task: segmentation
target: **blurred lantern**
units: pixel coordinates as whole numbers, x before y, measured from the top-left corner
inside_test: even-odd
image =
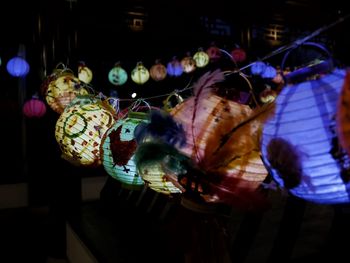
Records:
[[[114,67],[110,70],[108,75],[108,79],[110,82],[112,84],[116,86],[120,86],[124,84],[125,84],[128,78],[127,72],[121,67],[119,62],[117,62]]]
[[[220,49],[214,44],[212,44],[206,51],[207,55],[208,53],[209,59],[211,62],[215,62],[219,60],[221,58],[222,54]]]
[[[33,118],[39,118],[43,116],[46,112],[46,106],[44,102],[39,99],[38,95],[33,95],[31,99],[25,102],[23,106],[23,113],[26,117]]]
[[[101,143],[101,153],[102,163],[107,173],[115,179],[119,181],[126,187],[137,188],[140,186],[144,185],[144,182],[137,172],[134,160],[134,155],[137,145],[137,144],[134,138],[134,130],[137,125],[147,120],[147,114],[140,112],[129,112],[127,117],[122,118],[116,121],[116,122],[105,134]]]
[[[276,91],[272,90],[270,86],[268,86],[259,94],[259,98],[262,103],[270,103],[274,101],[277,96],[277,95]]]
[[[170,76],[174,76],[176,77],[182,75],[183,71],[182,65],[181,64],[176,57],[173,57],[172,61],[170,61],[167,65],[167,72],[169,75]]]
[[[183,98],[178,94],[176,92],[172,92],[163,102],[163,109],[168,112],[169,112],[178,104],[183,102]]]
[[[160,81],[166,78],[167,74],[167,70],[165,66],[158,61],[156,61],[156,62],[150,69],[150,74],[151,78],[155,81]]]
[[[131,79],[136,83],[141,85],[145,83],[149,80],[150,75],[148,69],[144,66],[142,62],[137,62],[137,63],[136,67],[132,70],[131,75]]]
[[[337,108],[337,113],[336,117],[337,125],[337,133],[339,137],[339,141],[341,146],[347,153],[349,157],[350,155],[350,113],[349,115],[350,109],[350,71],[347,71],[346,77],[342,88],[340,97],[338,101]]]
[[[92,71],[86,66],[84,62],[80,62],[78,66],[78,77],[80,81],[84,81],[83,82],[88,84],[89,83],[92,81],[93,75]]]
[[[110,107],[108,103],[102,101],[97,98],[92,98],[89,96],[79,96],[73,100],[71,104],[63,111],[56,123],[55,136],[58,143],[61,149],[63,158],[77,165],[90,166],[97,166],[101,164],[100,151],[100,146],[101,140],[106,131],[114,124],[114,120],[113,116],[114,110]]]
[[[196,63],[194,59],[190,56],[190,53],[187,53],[186,57],[185,57],[181,60],[181,64],[182,68],[185,73],[189,73],[193,72],[196,68]]]
[[[200,195],[207,203],[224,203],[242,208],[247,210],[260,208],[265,205],[266,200],[258,191],[258,189],[267,176],[267,172],[260,158],[258,140],[261,127],[261,120],[258,119],[259,114],[252,111],[249,106],[234,102],[212,94],[208,92],[203,98],[191,97],[175,107],[171,112],[177,122],[182,124],[186,132],[187,141],[187,145],[180,149],[185,155],[190,156],[193,161],[201,172],[191,171],[185,178],[187,182],[194,180],[193,184],[202,186]],[[256,119],[251,116],[255,115]]]
[[[275,100],[276,108],[275,115],[264,124],[262,139],[262,152],[264,161],[276,182],[281,186],[288,189],[290,193],[300,198],[317,203],[329,204],[346,203],[350,202],[349,189],[350,173],[348,163],[344,163],[344,154],[339,145],[335,130],[335,118],[339,96],[344,80],[345,71],[337,69],[317,80],[313,80],[294,85],[284,87]]]
[[[202,50],[204,49],[200,48],[199,48],[197,52],[194,54],[193,58],[196,62],[196,66],[199,68],[205,67],[209,62],[209,57],[207,53]]]
[[[6,67],[8,72],[11,76],[18,77],[23,77],[25,76],[29,73],[30,67],[26,60],[20,57],[15,57],[11,59],[8,62]]]
[[[276,75],[272,80],[272,82],[276,83],[277,84],[283,84],[284,82],[283,76],[280,69],[278,69]]]
[[[269,65],[267,65],[265,69],[262,73],[261,75],[263,78],[274,79],[272,78],[276,77],[277,73],[276,69],[273,67]]]
[[[240,48],[236,48],[232,50],[231,55],[234,61],[238,63],[243,62],[246,60],[246,51],[245,53],[244,49]]]
[[[267,67],[265,63],[261,61],[256,61],[258,62],[253,63],[251,67],[251,73],[254,75],[259,75],[263,74],[266,68]]]
[[[86,95],[89,93],[81,83],[79,79],[75,77],[71,71],[67,69],[62,70],[55,70],[48,78],[48,83],[46,87],[45,93],[45,97],[48,104],[54,111],[58,113],[62,113],[66,106],[70,104],[73,99],[78,95]]]

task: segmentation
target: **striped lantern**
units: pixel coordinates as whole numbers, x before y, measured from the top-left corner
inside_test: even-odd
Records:
[[[101,144],[101,150],[100,148],[102,163],[104,168],[110,176],[119,181],[127,188],[137,188],[144,185],[143,179],[138,175],[134,160],[134,155],[137,145],[134,136],[135,127],[142,122],[146,121],[147,117],[146,113],[138,112],[129,112],[127,117],[119,119],[115,123],[104,135]]]
[[[79,96],[68,106],[60,116],[56,123],[55,136],[57,141],[60,146],[62,153],[62,157],[75,164],[85,166],[98,166],[101,164],[100,149],[101,140],[106,131],[114,124],[113,111],[111,107],[107,104],[98,99],[87,96]]]
[[[201,170],[211,177],[206,186],[209,191],[203,195],[205,199],[208,203],[225,203],[241,206],[239,207],[250,209],[255,201],[260,202],[259,200],[254,199],[254,194],[267,176],[267,172],[261,160],[259,149],[257,145],[259,129],[261,129],[259,122],[253,121],[246,125],[247,127],[243,129],[238,128],[241,124],[251,116],[253,112],[249,106],[237,103],[223,98],[213,94],[201,99],[201,107],[197,109],[197,114],[196,121],[192,125],[192,118],[195,105],[195,98],[191,97],[175,107],[171,112],[176,121],[182,124],[186,132],[187,144],[181,151],[192,159],[198,166]],[[252,200],[244,199],[243,193],[251,194]],[[227,138],[225,145],[221,147],[222,139]],[[228,134],[237,128],[237,130],[227,137]]]
[[[262,146],[263,160],[277,183],[288,190],[292,194],[300,198],[316,203],[329,204],[346,203],[350,201],[349,193],[350,189],[349,180],[349,169],[342,161],[344,155],[340,149],[335,129],[335,121],[339,96],[344,80],[345,70],[335,69],[330,73],[318,79],[284,87],[275,100],[276,106],[275,115],[265,123],[262,138]]]
[[[47,85],[45,92],[46,101],[53,110],[58,113],[62,113],[66,106],[70,104],[74,98],[78,95],[87,95],[88,91],[84,88],[79,79],[74,76],[74,74],[69,71],[57,71],[47,78],[51,81]]]

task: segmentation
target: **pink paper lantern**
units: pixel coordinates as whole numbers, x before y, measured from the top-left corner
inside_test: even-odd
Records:
[[[43,116],[46,112],[46,106],[44,102],[40,100],[37,96],[33,96],[31,99],[24,103],[23,108],[23,113],[26,117],[31,118],[39,118]]]

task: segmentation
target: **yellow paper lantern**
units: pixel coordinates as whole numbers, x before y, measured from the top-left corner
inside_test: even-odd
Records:
[[[60,146],[62,153],[62,157],[77,165],[88,166],[97,166],[101,164],[100,149],[101,140],[106,131],[114,124],[113,111],[109,105],[96,98],[92,98],[88,96],[83,96],[81,97],[77,97],[63,112],[57,121],[56,124],[55,134],[56,140]]]
[[[91,69],[86,66],[85,63],[81,62],[78,67],[78,76],[79,80],[80,80],[87,84],[91,82],[93,77],[93,73],[92,73]]]
[[[197,67],[201,68],[207,66],[209,62],[209,58],[208,54],[201,49],[200,49],[194,54],[193,59],[195,60],[196,64]]]
[[[48,77],[49,81],[45,94],[46,101],[53,110],[58,113],[62,113],[66,106],[70,104],[74,98],[78,95],[87,95],[88,91],[84,87],[78,78],[75,77],[72,72],[66,71],[55,71],[52,75]]]
[[[136,83],[141,85],[147,82],[150,76],[148,69],[144,66],[142,62],[138,62],[135,68],[132,70],[131,75],[132,80]]]

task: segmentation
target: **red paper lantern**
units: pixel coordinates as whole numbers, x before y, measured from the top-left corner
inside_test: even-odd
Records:
[[[221,58],[222,54],[220,49],[214,45],[210,46],[206,51],[206,52],[208,55],[211,62],[215,62],[219,60]]]
[[[241,48],[234,48],[236,49],[232,50],[231,55],[234,61],[238,63],[242,62],[246,60],[246,52]]]
[[[38,96],[35,96],[35,95],[23,105],[23,113],[26,117],[33,118],[39,118],[43,116],[46,112],[46,107],[45,103],[38,98]]]

